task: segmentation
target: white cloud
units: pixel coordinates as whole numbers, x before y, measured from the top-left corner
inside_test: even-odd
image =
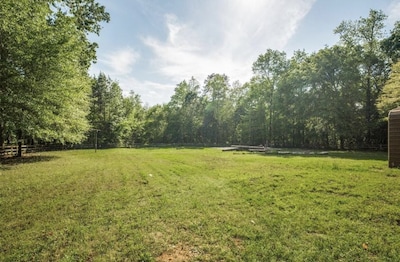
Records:
[[[116,49],[99,57],[98,64],[91,67],[91,72],[96,72],[102,71],[118,82],[126,96],[131,90],[140,95],[143,101],[151,105],[167,102],[173,94],[175,85],[194,76],[201,83],[210,73],[225,73],[232,81],[239,80],[243,83],[249,80],[252,74],[251,70],[252,64],[260,54],[264,53],[268,48],[282,50],[295,32],[298,26],[309,11],[316,0],[192,0],[190,4],[185,5],[184,13],[176,7],[177,13],[164,12],[164,23],[165,37],[161,38],[159,25],[155,22],[147,28],[157,29],[140,38],[141,42],[137,44],[129,44],[128,47]],[[152,6],[151,2],[143,1],[144,6]],[[138,36],[132,35],[130,40],[132,41]],[[140,48],[144,53],[136,52]],[[147,48],[151,53],[145,53]],[[128,34],[122,37],[129,38]],[[140,44],[146,45],[143,49]],[[157,13],[163,9],[157,9]]]
[[[225,73],[233,80],[247,81],[251,75],[251,65],[257,58],[261,54],[268,48],[283,50],[288,41],[294,34],[298,25],[311,8],[315,0],[253,0],[249,1],[235,0],[223,0],[219,1],[204,1],[201,10],[191,10],[191,21],[183,21],[172,14],[166,14],[165,19],[166,27],[168,31],[168,36],[164,41],[148,35],[141,40],[152,50],[155,56],[153,63],[162,75],[177,83],[192,76],[201,81],[208,75],[212,73]]]
[[[140,57],[140,54],[133,49],[129,47],[120,49],[105,55],[104,57],[99,59],[99,61],[107,66],[111,75],[121,76],[126,75],[131,73],[134,65]]]
[[[132,76],[126,76],[118,79],[119,84],[125,96],[129,95],[130,91],[134,91],[135,93],[140,95],[142,101],[146,104],[151,106],[157,104],[161,104],[166,101],[173,95],[174,85],[170,84],[164,84],[151,81],[141,81]]]
[[[163,84],[150,81],[143,81],[136,79],[135,74],[134,67],[141,55],[133,49],[128,47],[111,52],[98,59],[98,63],[93,65],[90,69],[90,75],[96,75],[101,71],[105,71],[107,76],[109,76],[112,80],[117,81],[123,92],[123,96],[128,96],[132,90],[133,91],[141,96],[142,101],[151,106],[156,104],[160,104],[167,100],[173,94],[174,86],[170,84]]]
[[[388,19],[389,23],[393,24],[395,22],[399,20],[400,20],[400,0],[393,0],[389,6],[387,14],[388,14]]]

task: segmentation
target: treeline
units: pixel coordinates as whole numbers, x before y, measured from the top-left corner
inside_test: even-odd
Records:
[[[88,70],[92,62],[96,60],[96,50],[97,44],[88,40],[88,34],[99,34],[101,28],[100,23],[109,21],[109,16],[104,7],[92,0],[1,0],[0,5],[0,147],[5,144],[16,143],[63,143],[79,143],[86,139],[86,134],[91,127],[86,117],[90,103],[88,96],[90,92],[91,80],[88,74]]]
[[[139,144],[180,144],[209,145],[246,144],[288,147],[341,148],[347,149],[371,147],[387,144],[386,117],[389,110],[399,105],[399,89],[400,23],[396,22],[389,34],[385,34],[385,15],[380,11],[371,10],[368,17],[353,21],[342,22],[334,32],[340,36],[340,43],[309,54],[303,51],[297,51],[290,57],[280,51],[268,49],[252,64],[253,76],[247,83],[232,82],[225,74],[210,74],[202,84],[193,77],[178,84],[173,95],[168,103],[149,107],[142,104],[139,96],[133,92],[125,98],[117,81],[112,80],[103,73],[91,78],[88,74],[89,65],[96,60],[96,44],[88,40],[88,34],[101,32],[100,22],[108,22],[110,18],[104,7],[92,0],[43,0],[39,1],[23,0],[2,0],[0,6],[0,146],[11,143],[51,143],[93,145],[96,140],[99,147],[132,146]]]
[[[221,74],[210,74],[202,85],[194,78],[183,81],[176,86],[174,94],[168,103],[147,108],[143,106],[138,95],[132,94],[128,97],[124,98],[118,84],[102,74],[95,78],[92,90],[92,104],[89,119],[91,124],[98,132],[99,143],[104,146],[131,146],[135,144],[191,144],[222,145],[235,143],[287,147],[337,148],[348,149],[378,147],[387,143],[387,126],[386,117],[389,110],[399,105],[398,91],[394,96],[392,91],[400,88],[387,79],[396,78],[397,70],[390,70],[399,57],[400,24],[396,23],[388,37],[384,35],[384,23],[386,16],[380,11],[371,10],[368,17],[353,21],[342,22],[334,32],[340,36],[340,43],[311,54],[300,51],[295,52],[289,59],[284,52],[269,49],[253,63],[253,77],[246,83],[230,82],[228,76]],[[89,141],[93,141],[93,131]]]

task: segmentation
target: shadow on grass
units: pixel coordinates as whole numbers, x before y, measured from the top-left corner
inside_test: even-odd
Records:
[[[368,160],[387,161],[388,159],[387,154],[386,152],[378,151],[358,151],[340,152],[336,152],[335,151],[328,153],[332,156],[330,157],[346,159],[359,160]]]
[[[199,146],[181,145],[165,145],[159,146],[153,145],[150,145],[146,146],[136,146],[131,148],[142,149],[178,149],[176,150],[185,149],[194,149],[199,150],[197,149],[202,149],[207,148],[203,146]]]
[[[58,158],[60,157],[52,156],[51,156],[31,155],[24,155],[21,157],[10,157],[0,158],[0,164],[4,166],[13,166],[23,164],[34,163],[43,162],[47,162]]]
[[[375,151],[324,151],[324,153],[316,151],[312,151],[298,152],[299,151],[290,152],[286,151],[285,153],[271,152],[273,153],[259,153],[259,155],[266,156],[278,156],[284,158],[306,157],[331,158],[347,159],[356,160],[367,160],[388,161],[387,152]]]

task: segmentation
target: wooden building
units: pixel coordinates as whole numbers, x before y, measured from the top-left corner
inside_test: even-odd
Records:
[[[388,117],[388,161],[389,167],[400,167],[400,107],[399,107],[390,111]]]

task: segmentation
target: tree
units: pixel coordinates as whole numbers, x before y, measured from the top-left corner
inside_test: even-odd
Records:
[[[201,142],[201,130],[202,120],[204,109],[201,97],[200,96],[200,84],[196,79],[192,77],[187,84],[187,90],[185,94],[181,110],[182,116],[182,132],[183,142],[190,143],[197,143]]]
[[[269,98],[267,102],[268,112],[269,117],[268,130],[268,142],[273,144],[274,128],[274,92],[278,83],[286,69],[288,64],[286,58],[286,53],[275,50],[268,49],[265,53],[259,56],[257,60],[253,63],[253,67],[252,69],[254,74],[259,77],[259,79],[261,82],[262,88],[269,90]]]
[[[243,105],[242,101],[246,94],[247,90],[246,86],[241,84],[239,81],[234,81],[231,88],[229,92],[229,96],[230,100],[227,106],[231,120],[230,121],[231,128],[231,132],[230,142],[235,144],[242,143],[241,135],[241,131],[239,127],[241,120],[241,116],[243,113]]]
[[[176,86],[174,95],[172,96],[170,101],[167,105],[168,119],[168,124],[166,132],[169,134],[168,137],[169,142],[178,143],[197,143],[201,142],[201,128],[203,113],[203,106],[200,95],[200,86],[198,81],[193,77],[188,81],[184,80]]]
[[[35,1],[23,0],[19,1],[5,0],[0,4],[0,124],[0,144],[3,144],[5,138],[10,140],[27,138],[45,141],[52,141],[77,143],[83,140],[89,127],[86,117],[88,106],[88,95],[90,91],[90,80],[87,74],[87,68],[94,56],[86,57],[82,55],[88,48],[88,42],[85,36],[89,29],[76,27],[76,22],[79,17],[67,12],[50,8],[50,4],[56,4],[63,3],[63,1]],[[79,18],[82,22],[87,21],[100,22],[91,18],[92,9],[89,13],[83,13]],[[83,6],[88,1],[80,1]]]
[[[378,128],[379,116],[376,106],[376,101],[379,96],[385,82],[387,80],[390,64],[387,63],[387,58],[381,47],[384,34],[384,23],[386,16],[382,11],[370,10],[368,18],[361,18],[356,21],[344,21],[335,29],[335,33],[339,34],[343,45],[352,50],[354,60],[358,57],[360,73],[362,77],[361,81],[361,85],[364,91],[364,101],[362,105],[365,117],[366,132],[364,141],[368,144],[374,142],[381,132]]]
[[[385,119],[388,115],[389,111],[395,108],[400,106],[400,89],[399,85],[400,81],[400,62],[398,62],[392,66],[392,68],[389,80],[386,83],[378,100],[377,106],[380,111],[381,114]]]
[[[217,144],[221,143],[223,136],[228,131],[223,127],[226,127],[226,122],[228,118],[225,113],[227,113],[225,105],[227,101],[227,97],[229,88],[229,78],[224,74],[210,74],[204,82],[204,86],[203,90],[206,104],[203,123],[203,133],[207,142],[209,142]]]
[[[276,111],[275,116],[276,122],[275,126],[277,135],[276,138],[280,146],[299,147],[305,147],[305,127],[307,119],[312,112],[313,111],[308,109],[311,104],[310,96],[309,92],[311,88],[310,81],[310,77],[312,69],[310,56],[303,51],[296,51],[289,61],[288,67],[277,87],[276,94]]]
[[[132,146],[137,143],[142,143],[146,141],[146,131],[145,127],[146,123],[146,109],[142,106],[142,102],[140,96],[131,91],[129,96],[123,99],[123,117],[122,121],[120,125],[121,131],[121,143],[127,146]]]
[[[361,79],[360,73],[358,69],[358,59],[352,58],[352,51],[346,47],[342,46],[334,46],[330,48],[326,47],[315,54],[311,57],[313,71],[310,79],[312,88],[310,89],[312,110],[309,115],[313,120],[307,124],[311,129],[317,133],[312,135],[309,139],[317,138],[320,140],[316,143],[325,147],[331,147],[336,148],[339,141],[339,146],[343,149],[345,145],[353,144],[355,139],[361,136],[358,129],[353,126],[361,127],[365,126],[361,120],[363,112],[359,106],[363,103],[362,96],[362,91],[359,83]]]
[[[100,73],[97,78],[93,78],[90,113],[88,118],[92,127],[96,132],[98,131],[97,139],[99,146],[112,146],[121,145],[123,142],[124,133],[129,132],[124,129],[124,122],[127,114],[125,110],[128,110],[127,106],[122,95],[122,91],[117,82],[108,77],[104,73]]]
[[[381,42],[381,46],[384,51],[389,58],[390,56],[391,62],[395,63],[399,60],[400,56],[400,21],[397,21],[394,26],[394,27],[391,31],[390,36],[386,38]]]
[[[166,105],[156,105],[149,108],[146,112],[145,119],[146,121],[144,126],[145,134],[145,141],[149,143],[161,143],[170,142],[165,139],[167,126],[168,125],[167,118],[168,110]]]
[[[76,28],[80,33],[80,39],[84,47],[81,51],[80,63],[84,68],[88,69],[91,63],[96,61],[96,48],[98,47],[97,43],[88,41],[87,35],[93,33],[99,35],[101,28],[101,22],[110,22],[110,14],[104,10],[106,8],[93,0],[49,0],[48,2],[52,4],[54,10],[49,17],[49,22],[56,24],[59,19],[66,16],[73,18],[73,22]]]
[[[271,89],[265,88],[263,80],[259,76],[254,76],[249,82],[245,84],[246,92],[241,101],[238,108],[239,112],[241,112],[240,121],[238,128],[241,135],[241,141],[248,144],[264,144],[266,139],[268,136],[268,105],[268,101],[270,101]]]

